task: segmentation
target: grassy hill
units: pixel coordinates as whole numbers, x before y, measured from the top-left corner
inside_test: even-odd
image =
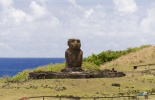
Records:
[[[104,78],[82,79],[50,79],[44,80],[46,79],[36,80],[29,80],[21,82],[13,83],[8,82],[10,81],[5,81],[4,79],[8,80],[11,78],[7,77],[3,79],[0,79],[0,100],[16,100],[23,97],[40,96],[49,96],[64,95],[83,96],[85,97],[90,96],[113,96],[126,95],[124,96],[131,95],[137,95],[141,92],[147,91],[149,93],[155,93],[155,72],[154,74],[155,65],[149,66],[142,66],[135,70],[133,68],[134,65],[150,64],[155,63],[155,46],[151,46],[135,52],[131,52],[128,54],[122,56],[117,59],[113,60],[114,61],[107,62],[100,66],[100,69],[109,69],[114,68],[119,71],[124,71],[126,75],[125,77],[115,78]],[[64,64],[65,63],[61,64],[41,66],[35,69],[33,69],[33,71],[49,70],[53,70],[54,66],[59,66],[58,69],[54,69],[57,71],[61,70],[60,69],[60,68],[64,68]],[[84,68],[89,69],[89,66],[91,66],[90,70],[91,69],[96,69],[97,66],[91,63],[84,62],[83,67]],[[32,70],[26,70],[13,77],[19,79],[23,74],[24,78],[28,76],[27,72],[32,71]],[[116,83],[120,84],[120,87],[116,87],[111,85],[112,83]],[[155,100],[155,96],[150,95],[148,100]],[[118,98],[113,100],[125,100],[129,98],[123,99],[125,98]],[[144,100],[144,97],[139,97],[138,96],[139,100]],[[31,99],[34,100],[43,100],[41,99]],[[148,70],[152,70],[149,73]],[[105,100],[110,100],[108,99],[103,99]],[[90,99],[86,99],[84,100],[88,100]],[[51,98],[47,99],[48,100]]]
[[[118,59],[118,58],[123,56],[124,55],[128,55],[126,54],[137,52],[145,48],[147,48],[151,46],[152,45],[143,45],[139,47],[130,48],[132,47],[125,49],[127,50],[116,50],[118,51],[110,50],[102,51],[101,53],[97,54],[91,54],[93,55],[86,57],[88,58],[84,58],[84,61],[91,62],[92,62],[97,65],[101,65],[107,63],[105,62],[109,62],[113,60]]]
[[[118,70],[125,71],[131,71],[133,70],[133,66],[136,65],[151,64],[155,64],[155,46],[150,46],[150,47],[142,49],[142,50],[136,52],[132,52],[126,55],[122,56],[121,57],[117,59],[106,63],[100,66],[102,67],[99,68],[103,69],[108,68],[108,69],[110,68],[114,68]],[[145,66],[144,68],[147,67],[149,66]],[[155,68],[153,65],[152,68],[154,67]]]

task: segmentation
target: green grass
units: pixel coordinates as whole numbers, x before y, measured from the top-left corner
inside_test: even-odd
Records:
[[[59,63],[55,64],[49,64],[44,66],[40,66],[36,68],[32,69],[28,69],[24,70],[21,72],[20,72],[16,75],[11,78],[8,79],[8,77],[3,78],[7,81],[19,82],[28,81],[29,79],[29,73],[32,72],[48,71],[59,72],[61,71],[61,69],[65,68],[65,63]],[[95,65],[94,63],[88,62],[83,62],[82,65],[82,69],[86,71],[89,70],[99,69],[99,66]]]
[[[0,82],[0,93],[4,96],[0,96],[0,99],[3,100],[7,100],[11,99],[12,100],[16,100],[25,96],[27,97],[38,96],[54,96],[59,95],[59,96],[63,95],[70,96],[68,95],[79,96],[89,97],[94,96],[118,96],[120,92],[121,93],[124,93],[124,95],[135,95],[137,94],[133,92],[139,90],[139,92],[149,91],[150,90],[155,89],[155,77],[151,75],[142,75],[139,73],[131,72],[133,73],[129,72],[128,71],[127,76],[118,78],[103,78],[83,79],[49,79],[33,80],[29,80],[25,82],[15,83],[8,83]],[[111,86],[112,83],[118,83],[122,85],[119,87]]]
[[[146,48],[144,49],[134,53],[130,53],[110,62],[100,66],[98,66],[92,63],[88,62],[83,62],[82,67],[84,70],[103,69],[109,69],[114,68],[119,71],[124,71],[126,75],[125,77],[115,78],[103,78],[81,79],[51,79],[29,80],[28,77],[28,73],[33,71],[37,72],[42,71],[53,71],[58,72],[63,68],[65,67],[65,63],[59,64],[51,64],[43,66],[38,67],[34,69],[27,69],[19,73],[13,77],[5,76],[4,78],[0,78],[0,100],[16,100],[23,97],[42,96],[50,96],[65,95],[70,96],[68,95],[79,96],[89,97],[94,96],[117,96],[121,94],[119,93],[123,93],[123,95],[137,95],[139,91],[140,92],[148,91],[150,94],[150,91],[155,90],[155,75],[151,74],[147,74],[141,73],[142,70],[155,69],[155,66],[147,66],[141,67],[136,70],[133,70],[133,65],[146,64],[150,63],[154,63],[155,59],[155,46],[150,46],[152,47]],[[113,83],[118,83],[122,86],[117,87],[110,85]],[[149,100],[154,100],[155,96],[149,96]],[[144,100],[144,97],[137,97],[141,99],[139,100]],[[120,98],[122,99],[113,99],[116,100],[124,100],[124,98]],[[31,99],[34,100],[43,100],[41,99]],[[15,82],[10,82],[10,81],[14,81]],[[109,99],[105,99],[103,100],[107,100]],[[49,100],[51,99],[46,99]]]

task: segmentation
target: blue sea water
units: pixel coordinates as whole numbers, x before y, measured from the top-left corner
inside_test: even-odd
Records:
[[[0,58],[0,77],[7,75],[12,76],[16,75],[19,71],[20,72],[25,69],[30,69],[40,66],[46,65],[51,63],[55,64],[56,63],[61,63],[65,61],[65,58]]]

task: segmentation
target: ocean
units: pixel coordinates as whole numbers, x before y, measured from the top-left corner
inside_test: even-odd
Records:
[[[26,69],[30,69],[35,68],[39,66],[41,66],[53,63],[53,64],[58,63],[60,63],[65,62],[65,58],[0,58],[0,77],[7,76],[5,75],[13,76],[17,74],[17,73],[22,71]]]

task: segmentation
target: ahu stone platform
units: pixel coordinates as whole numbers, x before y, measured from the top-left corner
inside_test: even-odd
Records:
[[[48,71],[34,72],[30,72],[29,74],[29,78],[32,79],[57,79],[72,78],[76,79],[81,78],[109,78],[118,77],[122,77],[126,75],[122,72],[118,72],[114,70],[110,70],[106,69],[105,70],[101,70],[85,71],[79,71],[63,72],[56,72]]]

